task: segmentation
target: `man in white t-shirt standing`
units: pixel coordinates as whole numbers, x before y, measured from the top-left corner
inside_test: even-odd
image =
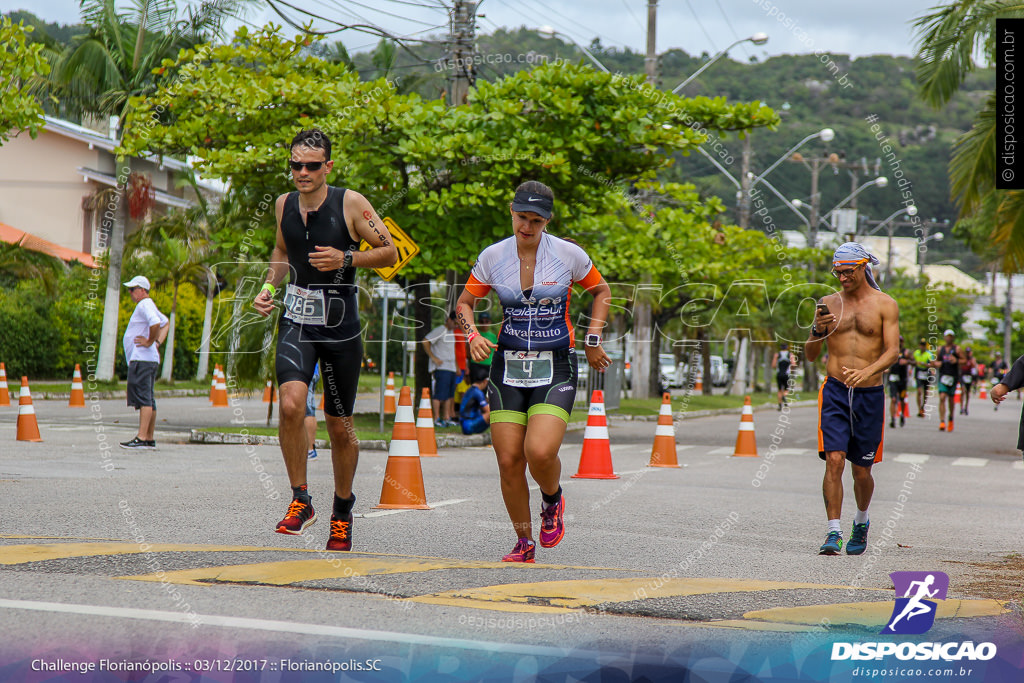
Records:
[[[427,354],[431,361],[430,365],[434,380],[432,395],[432,401],[437,427],[445,427],[455,425],[454,412],[454,400],[457,366],[456,362],[455,339],[456,318],[453,310],[445,320],[444,324],[436,327],[427,334],[423,342]]]
[[[156,407],[154,392],[154,385],[159,366],[160,357],[158,347],[170,319],[159,311],[149,295],[150,283],[146,277],[139,275],[124,283],[136,305],[123,337],[123,346],[128,367],[127,390],[127,405],[136,408],[141,413],[138,434],[129,441],[120,443],[121,448],[155,450],[154,432]]]

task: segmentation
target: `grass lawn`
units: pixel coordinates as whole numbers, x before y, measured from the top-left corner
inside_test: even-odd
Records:
[[[673,412],[679,412],[684,406],[687,411],[732,408],[741,408],[744,403],[744,395],[691,395],[687,402],[681,397],[673,397],[672,402]],[[661,399],[657,398],[636,399],[630,398],[623,398],[620,403],[620,409],[608,412],[611,414],[656,415],[660,412]],[[752,405],[777,402],[777,394],[760,392],[751,394]]]
[[[43,380],[35,381],[30,379],[30,389],[34,392],[59,392],[66,393],[70,391],[71,385],[71,378],[64,381]],[[209,389],[210,381],[201,382],[193,380],[178,380],[171,384],[158,379],[155,384],[155,391],[174,389],[184,390],[191,389]],[[103,381],[89,382],[86,378],[82,378],[85,392],[96,391],[111,391],[126,390],[126,381]],[[8,384],[13,387],[16,383],[20,386],[20,378],[8,377]]]

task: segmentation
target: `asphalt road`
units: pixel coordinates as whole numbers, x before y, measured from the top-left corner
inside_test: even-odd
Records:
[[[815,408],[755,412],[759,458],[731,457],[740,415],[688,419],[676,402],[679,469],[648,468],[654,423],[611,421],[611,449],[618,480],[574,479],[584,433],[570,432],[561,451],[567,508],[565,540],[555,549],[538,549],[536,566],[509,566],[496,562],[515,542],[501,500],[491,448],[442,449],[441,457],[420,460],[430,511],[374,510],[382,490],[386,452],[363,451],[357,477],[353,554],[324,553],[332,483],[328,457],[310,463],[310,490],[323,516],[301,539],[272,532],[287,506],[288,484],[277,446],[191,446],[183,437],[193,425],[264,424],[267,406],[254,399],[213,410],[203,398],[161,399],[158,411],[158,451],[138,453],[104,446],[134,435],[136,415],[119,401],[92,401],[93,408],[71,409],[53,401],[36,402],[43,444],[15,441],[15,407],[4,410],[0,432],[0,680],[20,680],[34,660],[169,661],[220,680],[319,680],[293,668],[331,662],[336,671],[321,680],[529,680],[536,675],[558,681],[597,668],[665,673],[694,670],[778,673],[799,660],[799,676],[829,678],[828,641],[876,634],[893,609],[892,571],[942,571],[950,576],[950,589],[929,639],[968,633],[976,640],[1018,634],[1024,622],[1008,599],[1019,597],[1019,566],[1024,522],[1018,512],[1024,465],[1014,447],[1021,404],[1011,398],[998,413],[979,400],[951,434],[938,431],[934,415],[886,432],[884,461],[876,467],[869,552],[862,556],[818,557],[826,527],[820,491],[823,466],[815,452]],[[843,526],[847,536],[854,506],[848,473]],[[223,668],[262,665],[258,672],[223,672]],[[214,664],[238,657],[263,663]]]

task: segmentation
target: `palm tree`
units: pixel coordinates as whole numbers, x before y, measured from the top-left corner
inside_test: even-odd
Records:
[[[951,100],[971,73],[978,68],[979,58],[991,64],[996,60],[995,19],[1024,18],[1024,4],[1016,2],[994,2],[990,0],[964,0],[935,8],[915,21],[919,41],[917,75],[922,99],[938,109]],[[999,191],[995,190],[996,164],[996,99],[993,91],[977,115],[972,129],[957,139],[949,166],[951,193],[959,205],[961,218],[990,218],[990,240],[1000,248],[1003,270],[1010,272],[1024,268],[1024,213],[1019,210],[1024,202],[1024,193],[1017,191]]]
[[[224,21],[239,10],[245,0],[206,0],[180,14],[175,0],[133,0],[131,9],[119,11],[114,0],[81,0],[82,19],[89,27],[89,32],[76,38],[54,64],[48,88],[60,101],[62,110],[70,114],[118,117],[118,134],[129,110],[130,97],[153,93],[157,76],[152,72],[166,59],[174,59],[180,50],[209,40],[221,34]],[[111,226],[108,242],[108,278],[96,375],[101,379],[113,378],[115,352],[117,347],[117,318],[128,201],[120,201],[118,215]],[[124,168],[130,171],[133,161],[127,158]]]
[[[58,258],[48,254],[27,249],[18,244],[0,242],[0,280],[11,280],[15,282],[22,280],[32,280],[40,283],[45,293],[51,298],[57,297],[60,276],[66,274],[70,268],[63,261]]]

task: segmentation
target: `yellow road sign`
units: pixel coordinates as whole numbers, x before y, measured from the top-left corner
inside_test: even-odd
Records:
[[[378,275],[388,282],[419,253],[419,248],[405,232],[389,217],[384,217],[383,221],[390,234],[398,252],[398,260],[393,266],[375,269]],[[360,252],[372,248],[365,240],[360,243]]]

